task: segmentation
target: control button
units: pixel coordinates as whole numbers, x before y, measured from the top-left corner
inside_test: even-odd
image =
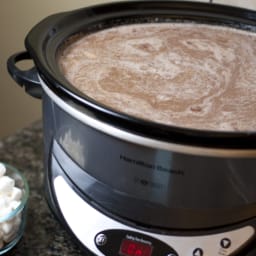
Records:
[[[96,237],[95,241],[98,246],[104,246],[107,242],[107,236],[105,234],[101,233],[102,234],[98,234]]]
[[[231,245],[231,240],[228,238],[223,238],[220,243],[221,247],[225,249],[228,249]]]
[[[204,254],[202,249],[200,248],[196,248],[193,252],[193,256],[203,256],[203,254]]]

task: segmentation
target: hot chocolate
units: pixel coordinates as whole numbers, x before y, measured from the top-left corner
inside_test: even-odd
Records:
[[[140,118],[163,124],[197,129],[225,131],[256,131],[256,33],[241,30],[217,26],[198,24],[166,23],[151,24],[125,25],[108,29],[78,38],[69,43],[62,49],[58,59],[61,70],[66,78],[72,85],[91,98],[117,111]]]

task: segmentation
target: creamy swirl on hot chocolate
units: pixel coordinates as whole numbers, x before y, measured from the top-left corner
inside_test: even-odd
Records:
[[[63,48],[58,59],[61,70],[68,81],[81,92],[99,102],[117,111],[143,119],[164,124],[197,129],[225,131],[256,131],[256,33],[230,28],[199,24],[187,24],[157,23],[149,24],[125,25],[104,30],[78,38]]]

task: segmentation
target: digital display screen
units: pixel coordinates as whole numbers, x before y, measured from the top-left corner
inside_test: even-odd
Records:
[[[122,242],[120,249],[119,254],[123,256],[151,256],[152,254],[153,247],[151,245],[142,243],[135,241],[127,239],[124,239]]]

